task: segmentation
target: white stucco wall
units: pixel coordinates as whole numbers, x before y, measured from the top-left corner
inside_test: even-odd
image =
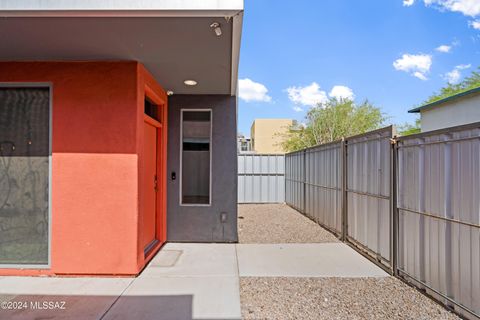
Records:
[[[435,130],[472,123],[476,122],[480,122],[480,94],[473,95],[435,106],[432,108],[426,109],[421,111],[421,130],[422,132]]]

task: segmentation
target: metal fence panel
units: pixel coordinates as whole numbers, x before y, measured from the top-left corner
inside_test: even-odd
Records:
[[[358,136],[346,139],[347,187],[347,239],[387,267],[391,267],[391,253],[392,235],[391,230],[392,212],[391,205],[392,147],[391,140],[393,136],[393,127],[388,127]]]
[[[396,148],[392,148],[393,127],[389,127],[346,139],[344,143],[324,145],[291,153],[286,156],[286,203],[338,234],[340,229],[343,237],[358,249],[400,276],[469,319],[480,319],[480,123],[470,125],[397,138]],[[344,225],[342,229],[342,218],[346,218]]]
[[[398,221],[399,226],[398,239],[398,264],[399,274],[452,307],[456,304],[468,310],[463,310],[457,307],[457,311],[468,317],[480,317],[480,124],[476,125],[453,128],[443,131],[427,133],[399,139],[397,146],[398,167],[397,174],[398,184],[397,193]]]
[[[305,152],[305,211],[306,215],[318,223],[340,236],[342,231],[342,141],[307,149]]]
[[[256,154],[238,154],[238,203],[281,203],[285,201],[285,182],[284,178],[285,168],[285,159],[284,155]]]
[[[285,157],[286,165],[285,165],[286,199],[286,203],[304,214],[304,198],[305,188],[304,184],[305,170],[305,153],[303,150],[296,152],[287,154]]]

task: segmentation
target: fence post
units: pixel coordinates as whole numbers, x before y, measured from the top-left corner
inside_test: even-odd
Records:
[[[303,152],[303,209],[303,214],[306,215],[306,149],[304,149]]]
[[[397,264],[398,254],[398,218],[397,195],[397,168],[398,146],[396,139],[396,134],[393,127],[392,129],[391,149],[390,164],[390,216],[391,246],[390,246],[392,274],[397,277],[398,273]]]
[[[342,188],[341,186],[342,194],[341,208],[342,216],[342,221],[341,240],[346,242],[348,233],[348,211],[347,204],[348,206],[347,181],[347,142],[345,138],[342,138],[341,147],[341,168]]]
[[[284,157],[284,176],[284,203],[287,203],[288,205],[287,194],[287,158],[288,154],[285,154]]]

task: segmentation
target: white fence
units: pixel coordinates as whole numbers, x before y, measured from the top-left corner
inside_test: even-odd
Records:
[[[259,154],[238,154],[238,203],[283,203],[285,200],[285,159],[284,155]]]

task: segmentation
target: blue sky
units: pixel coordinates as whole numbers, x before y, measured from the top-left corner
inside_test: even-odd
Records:
[[[302,121],[311,105],[331,95],[347,96],[353,93],[357,102],[367,98],[389,116],[391,123],[413,122],[415,117],[406,111],[419,104],[449,81],[458,81],[480,65],[480,0],[281,0],[245,0],[245,9],[239,75],[239,131],[249,136],[250,126],[254,118],[292,118]]]

